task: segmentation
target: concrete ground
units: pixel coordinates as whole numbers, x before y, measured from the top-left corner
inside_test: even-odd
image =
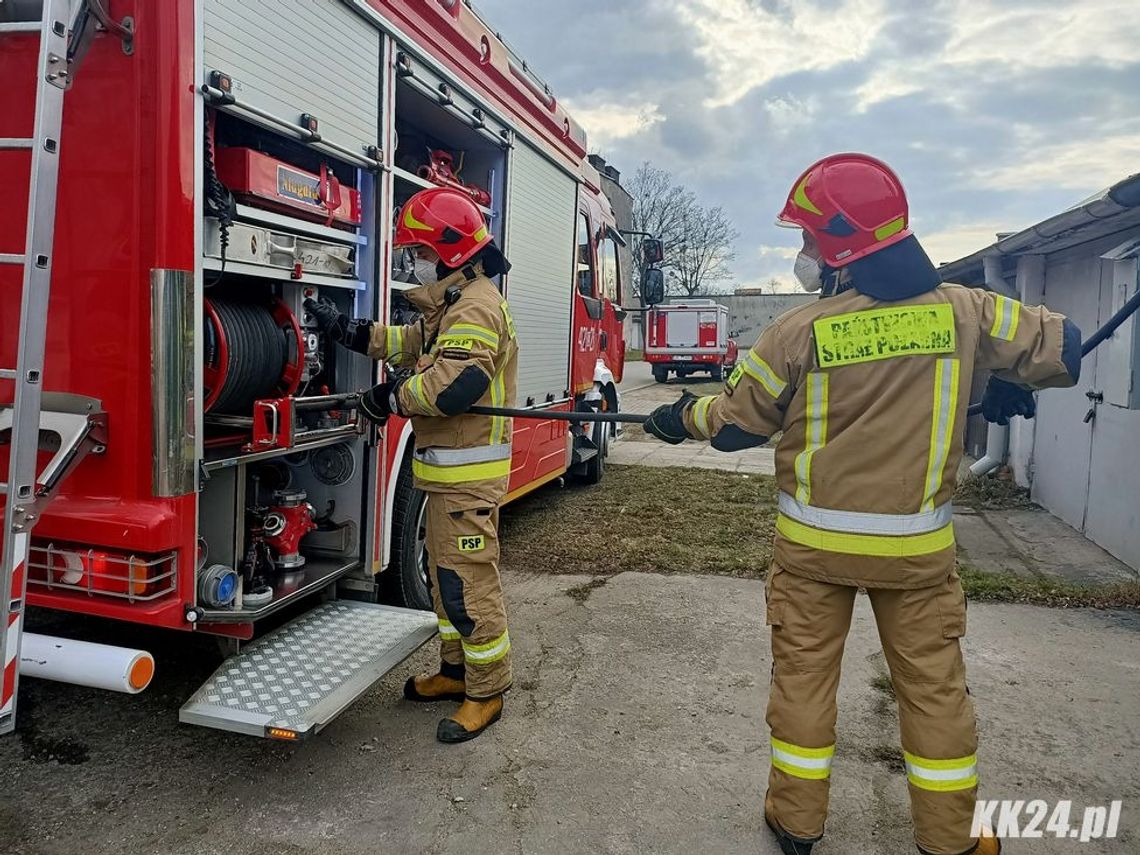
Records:
[[[503,720],[475,742],[446,748],[433,740],[435,721],[452,706],[415,706],[398,699],[403,679],[434,661],[431,644],[385,679],[316,738],[300,745],[274,743],[176,724],[177,707],[211,668],[212,651],[205,646],[160,649],[157,683],[141,696],[124,696],[29,680],[25,683],[20,734],[0,740],[0,847],[13,855],[133,854],[192,855],[350,855],[368,853],[750,853],[778,855],[759,813],[768,765],[764,712],[770,660],[762,614],[762,582],[724,578],[621,574],[607,580],[534,574],[517,567],[505,574],[515,656],[515,681]],[[1028,606],[972,605],[966,651],[981,732],[982,797],[1074,801],[1074,810],[1124,798],[1120,838],[1086,847],[1052,839],[1005,847],[1008,853],[1133,852],[1140,850],[1140,783],[1135,776],[1140,735],[1140,616],[1134,613],[1047,610]],[[846,659],[828,835],[816,851],[822,855],[911,855],[910,827],[893,704],[882,688],[885,669],[867,602],[861,596]]]

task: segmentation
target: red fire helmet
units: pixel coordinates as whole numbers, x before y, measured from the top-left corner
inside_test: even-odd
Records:
[[[456,190],[441,187],[422,190],[411,197],[401,209],[395,235],[394,246],[399,247],[418,245],[428,246],[436,252],[445,266],[455,268],[467,261],[492,240],[481,212],[470,197]]]
[[[899,242],[910,235],[908,202],[902,185],[896,174],[883,162],[867,155],[855,153],[842,153],[825,157],[812,165],[797,179],[777,220],[778,225],[803,228],[815,238],[825,263],[834,268],[839,268]]]

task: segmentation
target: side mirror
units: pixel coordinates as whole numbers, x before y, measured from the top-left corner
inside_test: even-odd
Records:
[[[663,271],[657,268],[650,268],[645,270],[643,275],[641,292],[644,303],[650,306],[657,305],[665,300],[665,284]]]
[[[664,260],[664,249],[662,240],[651,238],[647,238],[642,241],[641,248],[644,264],[649,265],[658,264]]]

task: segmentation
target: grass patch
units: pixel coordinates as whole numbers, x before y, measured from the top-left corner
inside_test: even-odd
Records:
[[[966,478],[959,483],[954,498],[954,504],[972,508],[976,510],[1005,510],[1021,508],[1034,508],[1038,507],[1030,498],[1029,490],[1019,486],[1012,480],[999,477],[983,476]]]
[[[1106,609],[1140,609],[1140,582],[1128,582],[1104,586],[1081,586],[1050,579],[1028,578],[1006,573],[988,572],[960,564],[958,570],[965,590],[969,598],[976,601],[1013,602],[1064,608],[1090,607]]]
[[[641,350],[630,349],[625,351],[624,360],[626,363],[633,362],[639,362],[644,361],[644,352]]]
[[[714,574],[763,579],[770,561],[775,519],[775,482],[771,477],[682,468],[659,468],[610,465],[601,485],[560,490],[550,487],[504,507],[501,537],[504,564],[510,567],[545,568],[551,572],[607,575],[627,571]]]

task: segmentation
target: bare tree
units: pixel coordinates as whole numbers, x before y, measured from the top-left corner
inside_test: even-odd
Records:
[[[706,292],[717,282],[724,282],[731,278],[729,264],[734,258],[733,245],[739,234],[721,207],[703,208],[692,191],[676,183],[668,171],[644,161],[627,188],[634,198],[633,229],[653,234],[663,242],[665,260],[659,265],[666,273],[667,292],[691,297]],[[634,252],[638,273],[634,285],[637,296],[646,264],[640,252]]]
[[[739,234],[721,206],[707,208],[694,204],[685,211],[682,218],[684,238],[679,246],[669,278],[684,296],[695,296],[711,292],[716,283],[723,283],[732,278],[730,263],[735,257],[734,244]]]
[[[684,237],[684,223],[690,209],[696,206],[695,196],[687,189],[674,183],[672,174],[645,161],[639,168],[627,188],[633,197],[633,230],[647,232],[663,241],[665,261],[659,266],[668,271],[675,266],[677,251]],[[641,253],[637,250],[634,254],[637,267],[635,290],[639,295],[640,282],[647,266]]]

